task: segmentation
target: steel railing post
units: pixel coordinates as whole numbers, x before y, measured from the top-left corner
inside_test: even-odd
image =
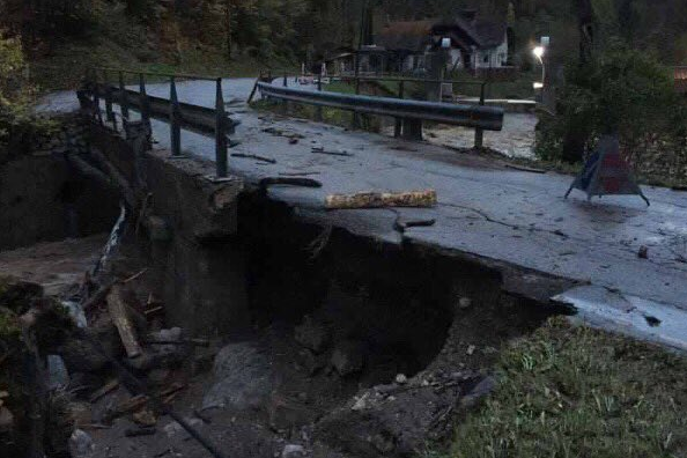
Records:
[[[402,130],[403,120],[400,118],[396,118],[395,122],[394,137],[398,138],[401,136]],[[399,89],[398,98],[400,99],[404,99],[404,91],[405,81],[401,80],[399,85]]]
[[[475,131],[475,137],[474,148],[483,148],[484,130],[478,127]],[[485,98],[486,82],[481,83],[480,96],[480,100],[479,105],[484,107],[485,103]]]
[[[98,74],[97,70],[93,70],[94,92],[94,105],[96,112],[95,111],[97,121],[102,125],[103,121],[102,113],[100,107],[100,86],[98,80]]]
[[[124,81],[124,75],[121,70],[119,73],[119,80],[120,100],[121,112],[122,116],[125,120],[129,120],[129,111],[128,98]]]
[[[150,108],[149,99],[147,93],[145,77],[144,73],[139,73],[139,92],[140,102],[141,118],[144,124],[150,133],[151,126],[150,117]]]
[[[216,124],[215,128],[216,142],[216,152],[215,156],[217,178],[226,178],[228,175],[228,145],[226,132],[227,120],[225,109],[222,87],[222,79],[218,78],[216,82]]]
[[[181,118],[180,112],[175,77],[171,76],[170,101],[170,111],[169,115],[170,121],[170,139],[172,154],[174,156],[181,156],[181,147],[180,116]]]
[[[317,106],[316,109],[315,115],[316,119],[316,121],[321,122],[323,119],[323,110],[321,106]],[[322,67],[320,67],[318,78],[317,88],[318,92],[322,92],[322,82],[323,74]]]
[[[105,92],[106,118],[108,122],[113,124],[116,131],[116,121],[113,108],[112,88],[107,79],[108,77],[107,70],[103,69],[103,76]]]

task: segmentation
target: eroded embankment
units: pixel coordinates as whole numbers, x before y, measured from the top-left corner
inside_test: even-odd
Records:
[[[122,244],[97,276],[88,275],[69,292],[70,298],[87,305],[88,327],[78,332],[72,328],[42,349],[38,360],[44,364],[48,355],[61,358],[65,369],[45,400],[48,412],[53,393],[60,393],[60,427],[76,430],[71,442],[71,454],[86,457],[135,456],[208,456],[208,451],[171,419],[170,408],[199,434],[229,457],[280,456],[359,457],[412,456],[428,442],[443,439],[466,410],[493,385],[489,371],[503,343],[532,331],[556,310],[517,293],[518,276],[479,260],[409,244],[393,245],[354,235],[336,228],[304,222],[293,208],[268,199],[261,191],[243,191],[241,181],[220,183],[205,179],[213,165],[189,159],[170,160],[165,152],[135,153],[121,137],[95,128],[87,135],[90,151],[100,159],[90,163],[107,173],[107,159],[130,188],[126,218]],[[124,342],[120,319],[127,315],[132,333],[141,349]],[[11,321],[35,306],[30,300],[9,313]],[[66,443],[46,448],[66,454]],[[152,392],[161,396],[162,404],[149,401]]]

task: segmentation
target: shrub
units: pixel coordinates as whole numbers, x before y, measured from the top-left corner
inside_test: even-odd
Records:
[[[25,140],[33,133],[46,129],[51,124],[47,121],[38,119],[32,114],[31,107],[35,94],[35,90],[29,82],[27,68],[22,51],[21,41],[17,38],[4,38],[0,30],[0,162],[7,157],[9,153],[17,153],[27,149],[29,142]]]
[[[566,70],[565,83],[557,90],[556,115],[546,115],[540,124],[537,142],[537,152],[542,159],[572,162],[581,160],[583,150],[592,148],[600,134],[617,133],[630,156],[635,156],[641,149],[670,149],[679,155],[685,138],[686,114],[685,104],[676,94],[671,73],[645,52],[630,49],[620,44],[614,44],[586,65],[570,65]]]

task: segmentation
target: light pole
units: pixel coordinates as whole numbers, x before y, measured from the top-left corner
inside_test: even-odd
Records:
[[[537,57],[541,65],[542,69],[541,87],[544,88],[543,87],[545,83],[546,72],[546,68],[543,59],[546,49],[544,46],[540,45],[536,46],[533,50],[533,54]]]

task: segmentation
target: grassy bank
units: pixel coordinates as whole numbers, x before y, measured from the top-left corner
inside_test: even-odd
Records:
[[[514,344],[503,352],[497,367],[498,388],[480,410],[469,413],[457,430],[449,450],[431,452],[426,456],[436,458],[559,457],[650,458],[687,456],[687,418],[684,413],[687,406],[687,362],[684,358],[650,345],[584,327],[572,327],[562,319],[555,319],[532,335]]]

